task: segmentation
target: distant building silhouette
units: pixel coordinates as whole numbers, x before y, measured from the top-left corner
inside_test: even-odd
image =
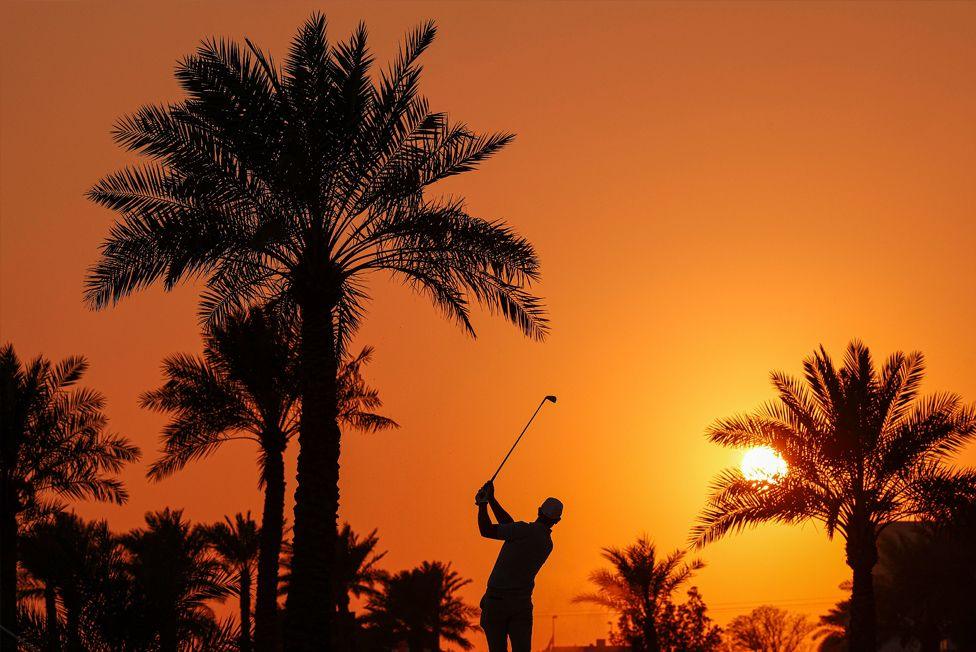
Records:
[[[544,648],[542,652],[631,652],[631,647],[622,645],[608,645],[606,639],[598,638],[593,644],[585,645],[553,646]]]

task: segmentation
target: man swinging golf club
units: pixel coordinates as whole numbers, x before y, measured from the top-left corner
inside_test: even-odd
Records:
[[[512,652],[530,652],[533,608],[531,598],[536,576],[552,550],[551,528],[561,520],[563,505],[559,500],[549,497],[539,506],[537,519],[533,523],[517,522],[503,509],[494,494],[494,480],[544,404],[556,402],[556,396],[548,395],[542,400],[492,477],[476,494],[475,502],[478,507],[478,526],[482,537],[504,541],[487,584],[487,590],[480,604],[482,612],[480,624],[486,636],[490,652],[507,652],[510,639]],[[496,523],[492,523],[488,508],[494,513]]]
[[[555,498],[547,498],[538,509],[537,519],[531,523],[516,521],[506,512],[495,497],[493,484],[490,480],[477,493],[475,501],[478,506],[478,524],[481,536],[504,541],[499,553],[480,604],[482,610],[480,624],[486,636],[490,652],[507,652],[509,639],[512,652],[530,652],[533,615],[532,594],[536,575],[552,551],[551,528],[561,520],[563,504]],[[488,510],[489,506],[498,523],[492,523]]]

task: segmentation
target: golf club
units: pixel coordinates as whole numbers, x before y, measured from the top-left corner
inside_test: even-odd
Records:
[[[536,416],[546,402],[556,403],[557,398],[553,395],[546,395],[528,421],[518,437],[493,475],[489,482],[493,482],[507,461],[524,434],[526,432]]]

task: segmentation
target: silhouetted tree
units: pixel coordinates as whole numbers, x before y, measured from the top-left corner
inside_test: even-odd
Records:
[[[543,338],[547,326],[542,305],[526,289],[540,274],[534,248],[505,224],[469,216],[461,201],[426,198],[424,189],[445,177],[469,171],[510,142],[510,134],[480,136],[432,111],[419,92],[419,57],[433,41],[436,29],[430,22],[411,34],[390,69],[375,77],[364,24],[344,43],[328,44],[325,17],[315,14],[300,28],[281,68],[253,44],[210,40],[178,64],[176,77],[188,97],[176,103],[147,107],[118,122],[114,137],[124,148],[144,154],[155,162],[104,177],[90,192],[91,199],[121,214],[88,277],[87,301],[99,308],[158,281],[170,289],[182,279],[204,277],[207,287],[201,307],[203,319],[212,323],[245,304],[268,301],[278,310],[298,318],[302,401],[294,531],[294,579],[287,603],[286,644],[290,651],[312,650],[331,634],[331,617],[322,615],[321,603],[331,590],[338,508],[339,428],[336,377],[345,346],[366,313],[365,279],[371,271],[385,271],[419,291],[470,333],[469,297],[506,317],[530,336]]]
[[[236,514],[233,521],[226,516],[224,522],[215,523],[207,528],[207,538],[223,566],[223,571],[232,577],[234,582],[232,590],[239,597],[239,628],[238,647],[241,652],[249,652],[252,648],[251,613],[251,603],[252,581],[259,554],[259,538],[258,527],[248,512],[246,516],[240,513]]]
[[[818,642],[817,649],[823,652],[847,652],[848,648],[847,641],[847,634],[850,624],[850,599],[839,602],[825,614],[821,615],[813,636]],[[882,627],[878,627],[878,640],[886,638]],[[849,590],[849,583],[845,583],[847,587]]]
[[[957,650],[966,650],[976,648],[976,534],[970,526],[942,524],[938,527],[930,527],[919,524],[899,523],[885,529],[879,538],[879,561],[874,573],[878,623],[879,643],[897,639],[905,646],[914,646],[922,652],[938,651],[943,640],[951,640]],[[840,602],[821,618],[821,650],[845,651],[844,636],[850,621],[850,600]]]
[[[806,639],[816,627],[805,615],[791,613],[783,609],[767,605],[755,608],[748,614],[735,617],[725,629],[732,649],[751,652],[794,652],[800,649]]]
[[[588,578],[596,588],[596,592],[580,594],[572,599],[577,603],[591,603],[608,608],[618,615],[618,637],[637,652],[658,652],[662,650],[660,629],[662,616],[674,592],[705,565],[699,560],[685,562],[686,551],[676,550],[666,557],[658,558],[656,545],[645,535],[626,548],[608,547],[603,549],[603,557],[611,564],[611,568],[593,571]]]
[[[119,538],[129,554],[125,567],[133,583],[133,627],[139,628],[152,649],[167,652],[191,649],[203,639],[213,636],[217,624],[208,601],[223,601],[230,592],[230,579],[223,571],[221,563],[210,551],[206,527],[190,525],[182,516],[182,510],[166,510],[146,514],[147,527],[133,530]]]
[[[879,563],[874,572],[880,617],[890,633],[905,642],[916,641],[921,652],[939,652],[942,641],[951,639],[958,649],[972,649],[976,632],[976,533],[972,528],[909,526],[890,527],[879,540]]]
[[[117,561],[116,545],[105,521],[86,522],[71,513],[59,512],[36,523],[22,540],[20,564],[26,573],[28,580],[41,586],[45,607],[47,649],[77,652],[91,650],[100,610],[104,608],[103,596],[114,571],[112,567]],[[21,595],[32,593],[22,590]]]
[[[669,600],[658,619],[658,627],[661,649],[670,652],[716,652],[722,648],[722,629],[714,624],[707,614],[707,607],[697,587],[692,586],[687,593],[688,597],[684,603],[676,604]]]
[[[44,627],[44,648],[50,652],[56,652],[62,649],[63,642],[58,605],[58,589],[65,584],[70,571],[65,553],[65,535],[60,531],[62,523],[61,519],[38,523],[20,539],[19,564],[38,587],[33,590],[23,587],[19,592],[22,597],[42,596],[45,622]]]
[[[21,631],[22,643],[29,648],[97,652],[156,652],[172,648],[172,638],[163,635],[168,622],[177,618],[176,650],[193,651],[239,650],[240,630],[233,618],[218,623],[205,602],[222,599],[234,589],[232,575],[221,568],[220,559],[208,552],[208,545],[228,551],[227,537],[213,538],[213,528],[193,527],[181,520],[178,512],[165,511],[148,515],[151,526],[119,537],[111,534],[105,521],[87,522],[70,513],[59,513],[36,523],[22,540],[21,616],[24,627]],[[256,526],[252,523],[247,538],[256,541]],[[47,604],[43,610],[34,606],[34,597]]]
[[[256,443],[260,452],[260,483],[264,490],[255,615],[255,642],[261,651],[276,647],[279,564],[284,523],[285,478],[284,473],[284,450],[297,431],[300,412],[295,331],[274,312],[265,308],[253,308],[249,311],[232,313],[223,322],[211,326],[204,335],[204,356],[175,355],[164,360],[164,385],[141,396],[142,406],[173,415],[162,434],[162,456],[149,467],[148,476],[156,481],[179,470],[192,460],[206,458],[227,441],[248,440]],[[369,387],[362,376],[362,368],[371,359],[372,349],[366,346],[359,355],[343,363],[338,376],[340,422],[361,430],[372,431],[395,427],[395,422],[374,412],[382,404],[375,389]]]
[[[149,467],[148,476],[156,481],[181,469],[192,460],[207,457],[227,441],[248,440],[255,442],[259,448],[260,481],[264,494],[257,575],[257,593],[255,615],[255,635],[260,649],[270,649],[277,637],[277,589],[285,500],[284,452],[290,438],[297,430],[298,373],[292,335],[287,325],[269,311],[257,307],[247,312],[232,313],[222,324],[211,326],[204,335],[204,356],[175,355],[164,360],[165,383],[159,389],[142,394],[142,406],[173,415],[162,432],[162,456]]]
[[[467,650],[473,647],[466,634],[475,629],[472,622],[479,610],[465,603],[456,593],[471,581],[463,578],[447,563],[426,561],[414,569],[402,571],[381,579],[382,591],[370,596],[366,607],[368,613],[367,620],[387,636],[387,645],[405,642],[410,652],[439,652],[442,639]]]
[[[351,598],[374,597],[378,595],[377,584],[389,575],[377,567],[378,563],[385,556],[386,552],[377,552],[378,539],[375,529],[365,536],[361,537],[352,530],[349,524],[345,522],[337,537],[336,581],[338,585],[335,592],[337,616],[338,645],[339,649],[348,649],[352,647],[358,627],[355,616],[350,609]]]
[[[976,499],[976,473],[946,465],[945,457],[972,439],[976,428],[976,412],[953,394],[939,394],[920,400],[917,393],[925,370],[921,353],[894,353],[878,371],[867,347],[855,340],[848,346],[843,367],[838,369],[823,347],[804,361],[805,382],[776,371],[771,377],[779,399],[753,414],[721,420],[710,427],[708,437],[715,442],[732,447],[770,446],[779,452],[790,467],[787,474],[776,482],[748,481],[737,468],[724,471],[714,482],[709,502],[692,532],[693,544],[700,546],[741,528],[771,521],[797,523],[812,519],[823,522],[829,538],[838,532],[846,539],[846,561],[854,573],[849,638],[852,652],[874,651],[876,643],[876,618],[872,571],[877,561],[878,530],[893,521],[912,519],[942,520]]]
[[[16,645],[18,539],[22,530],[29,522],[64,509],[61,499],[92,499],[123,503],[128,497],[120,480],[114,477],[126,463],[139,459],[139,450],[123,437],[106,432],[107,420],[103,412],[104,396],[92,390],[75,387],[89,366],[83,357],[70,357],[55,365],[41,356],[22,364],[10,343],[0,348],[0,500],[0,545],[3,551],[0,563],[0,641],[6,647]]]

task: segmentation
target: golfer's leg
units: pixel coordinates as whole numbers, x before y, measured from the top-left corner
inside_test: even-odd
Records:
[[[489,652],[507,652],[507,624],[505,615],[490,607],[486,610],[485,605],[485,600],[483,600],[480,622],[481,627],[485,635]]]
[[[533,623],[533,613],[532,608],[530,605],[528,608],[520,610],[512,615],[508,624],[509,635],[512,645],[512,652],[531,652],[532,627]]]

